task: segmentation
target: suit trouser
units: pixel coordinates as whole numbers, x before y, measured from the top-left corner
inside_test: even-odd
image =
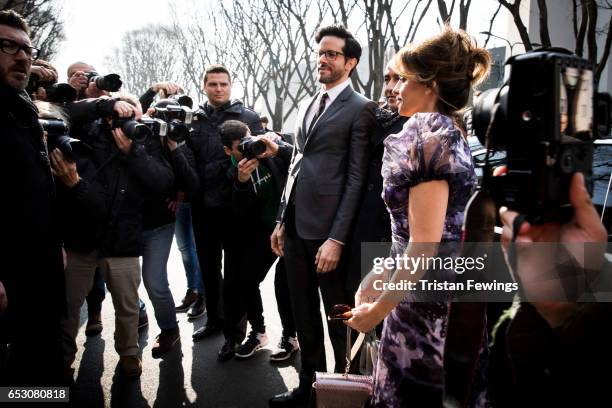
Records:
[[[300,388],[310,389],[315,371],[327,371],[324,344],[324,334],[322,318],[320,308],[319,287],[323,300],[324,308],[327,315],[334,305],[348,303],[345,288],[345,269],[341,263],[336,270],[323,274],[316,272],[315,258],[318,249],[326,240],[309,240],[300,238],[295,229],[295,219],[289,211],[285,228],[286,236],[284,251],[289,289],[301,352]],[[328,321],[328,330],[333,348],[335,361],[335,372],[344,372],[346,349],[346,326],[340,321]]]
[[[120,356],[137,355],[139,351],[138,342],[138,329],[139,305],[138,288],[140,284],[141,276],[139,257],[118,257],[96,259],[96,251],[86,255],[74,253],[69,251],[66,272],[66,286],[68,309],[67,317],[62,320],[61,324],[64,359],[67,363],[72,360],[76,352],[76,337],[78,329],[80,310],[85,298],[92,286],[96,267],[99,267],[111,295],[115,311],[115,349]]]

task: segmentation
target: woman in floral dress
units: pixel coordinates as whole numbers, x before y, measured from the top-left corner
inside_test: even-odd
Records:
[[[419,44],[403,47],[394,58],[394,67],[402,79],[393,91],[397,94],[400,115],[410,117],[401,132],[386,138],[382,172],[384,179],[383,197],[391,217],[393,244],[391,256],[400,255],[417,256],[435,245],[424,246],[418,243],[441,243],[439,252],[430,254],[440,256],[457,256],[465,207],[476,186],[476,178],[470,152],[460,119],[462,110],[467,104],[471,87],[484,79],[489,72],[490,56],[486,50],[476,47],[472,39],[463,31],[455,31],[446,26],[442,33]],[[359,331],[368,332],[384,319],[379,357],[374,375],[374,392],[372,405],[383,407],[438,407],[442,405],[444,379],[443,356],[448,308],[447,300],[423,302],[415,292],[386,291],[378,296],[376,301],[369,303],[363,301],[374,276],[368,275],[356,295],[356,307],[348,324]],[[476,380],[472,400],[473,407],[487,405],[482,377]],[[454,271],[450,270],[424,271],[421,279],[441,278],[452,281]]]

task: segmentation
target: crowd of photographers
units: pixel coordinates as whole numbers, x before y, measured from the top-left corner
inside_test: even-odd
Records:
[[[234,357],[248,358],[268,343],[259,286],[283,249],[271,250],[269,237],[276,236],[278,208],[291,170],[294,141],[286,135],[269,131],[267,120],[231,97],[231,73],[221,65],[208,66],[203,76],[203,89],[209,100],[196,108],[177,83],[155,83],[139,98],[122,92],[119,75],[100,76],[88,63],[76,62],[67,69],[68,84],[57,83],[58,73],[52,65],[36,58],[37,49],[31,47],[27,25],[15,12],[0,13],[0,84],[1,124],[5,150],[2,168],[9,207],[5,217],[7,235],[0,278],[0,347],[0,383],[13,385],[68,384],[72,381],[81,306],[88,300],[87,336],[102,331],[101,306],[106,289],[111,293],[115,316],[115,349],[120,357],[120,370],[125,377],[138,377],[142,371],[137,332],[148,320],[137,290],[142,281],[153,306],[155,319],[160,330],[151,353],[157,359],[172,349],[180,339],[177,312],[187,312],[191,320],[207,314],[206,324],[191,335],[195,342],[221,332],[226,340],[217,357],[222,362]],[[381,195],[383,184],[381,173],[385,136],[400,132],[408,117],[398,115],[395,87],[401,79],[390,64],[385,73],[385,104],[372,110],[368,139],[369,158],[363,173],[364,192],[354,218],[348,253],[342,257],[349,271],[346,286],[354,293],[361,277],[360,242],[391,241],[391,223]],[[272,361],[285,361],[299,349],[298,332],[301,305],[292,298],[284,261],[276,262],[274,285],[283,332]],[[188,289],[182,301],[176,303],[169,288],[167,263],[174,237],[183,258]],[[534,392],[526,369],[537,366],[523,362],[521,378],[505,378],[496,384],[511,384],[526,393]],[[563,337],[557,325],[550,324],[559,340],[557,352],[584,346],[584,342]],[[277,407],[304,404],[304,394],[298,392],[276,398]],[[539,367],[553,372],[544,386],[568,382],[559,378],[567,369]],[[502,357],[493,366],[500,376],[511,368]],[[595,324],[585,320],[583,327],[591,338],[597,336]],[[572,354],[572,369],[591,367]],[[598,231],[583,212],[583,229]],[[497,391],[502,395],[510,395],[514,389],[509,385]],[[589,315],[601,319],[606,309],[602,307]],[[609,338],[610,325],[598,333],[603,338]],[[31,317],[40,315],[43,304],[44,316],[34,325]],[[513,226],[508,214],[503,216],[507,229]],[[322,54],[331,61],[338,56],[327,53]],[[521,316],[527,315],[531,309],[523,308]],[[514,396],[523,401],[528,394]]]

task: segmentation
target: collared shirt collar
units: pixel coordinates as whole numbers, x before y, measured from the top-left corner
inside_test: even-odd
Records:
[[[348,79],[330,89],[326,90],[322,88],[320,93],[326,92],[329,98],[328,100],[327,105],[327,106],[331,105],[338,96],[344,91],[347,86],[349,86],[351,82],[350,78],[348,78]]]

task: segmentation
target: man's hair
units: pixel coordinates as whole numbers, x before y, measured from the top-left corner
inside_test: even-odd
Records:
[[[230,84],[231,82],[231,75],[229,71],[225,66],[218,64],[214,64],[207,67],[206,67],[203,79],[204,84],[206,84],[208,79],[208,75],[212,73],[222,73],[227,74]]]
[[[261,122],[264,123],[268,124],[269,122],[269,120],[267,116],[261,116],[260,119]]]
[[[67,76],[70,77],[70,72],[73,67],[79,65],[85,65],[89,66],[92,70],[93,71],[95,71],[95,67],[92,66],[92,65],[85,62],[79,61],[78,61],[71,64],[70,65],[67,69]]]
[[[345,40],[345,44],[342,50],[343,53],[346,58],[356,58],[359,63],[362,52],[361,46],[354,37],[343,25],[336,24],[320,28],[315,34],[315,40],[318,45],[324,36],[334,36]]]
[[[118,100],[126,102],[133,106],[142,110],[142,108],[138,98],[135,95],[124,92],[116,92],[118,93],[113,93],[111,94],[113,98],[117,98]]]
[[[249,131],[248,126],[242,122],[237,120],[227,120],[220,125],[219,128],[222,144],[230,149],[231,149],[234,141],[239,140],[245,137]]]
[[[7,10],[5,11],[0,11],[0,25],[4,25],[18,29],[23,31],[30,35],[30,29],[25,19],[19,14],[12,10]]]
[[[32,62],[32,66],[40,66],[44,68],[49,69],[53,71],[57,74],[57,69],[49,62],[45,60],[41,59],[37,59]]]

